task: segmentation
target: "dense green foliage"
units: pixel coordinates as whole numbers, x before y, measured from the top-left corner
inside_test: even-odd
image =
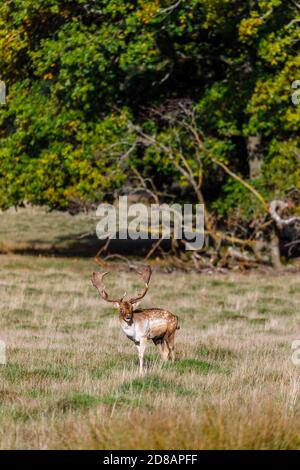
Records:
[[[184,99],[193,103],[196,121],[211,156],[220,159],[245,178],[249,178],[249,154],[246,141],[252,136],[259,136],[263,158],[262,170],[256,184],[267,194],[283,194],[300,185],[299,130],[300,106],[292,103],[292,81],[300,79],[299,28],[299,10],[294,0],[191,0],[187,1],[147,0],[16,0],[2,2],[0,9],[0,63],[1,77],[8,85],[7,104],[0,109],[0,206],[5,207],[25,201],[67,209],[73,201],[101,201],[123,186],[133,165],[145,176],[151,175],[159,188],[165,185],[184,196],[185,182],[159,149],[132,145],[136,138],[134,128],[127,125],[129,121],[138,124],[164,142],[175,145],[176,121],[172,127],[149,112],[149,107],[165,110]],[[196,157],[203,160],[203,191],[206,199],[222,212],[238,203],[243,203],[244,193],[205,156],[189,144],[187,134],[183,139],[183,148],[192,167]]]

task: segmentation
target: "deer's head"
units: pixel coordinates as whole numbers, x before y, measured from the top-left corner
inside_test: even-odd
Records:
[[[134,310],[137,306],[139,302],[147,293],[152,272],[152,271],[149,265],[144,268],[136,271],[141,277],[144,283],[144,290],[136,296],[131,298],[126,298],[126,292],[122,297],[118,299],[114,299],[110,298],[103,283],[103,278],[109,273],[105,272],[106,273],[94,272],[92,275],[92,283],[97,289],[100,295],[105,301],[113,304],[119,309],[120,317],[127,322],[131,322]]]

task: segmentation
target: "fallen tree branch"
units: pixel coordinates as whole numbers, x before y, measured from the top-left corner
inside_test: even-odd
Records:
[[[280,230],[289,225],[295,222],[300,222],[300,217],[298,217],[294,216],[287,219],[283,219],[279,214],[278,211],[282,211],[289,207],[289,204],[283,201],[279,200],[274,200],[270,203],[269,208],[269,213],[272,219]]]
[[[251,192],[252,192],[261,203],[263,207],[266,212],[269,212],[269,208],[267,203],[261,194],[250,184],[246,181],[244,180],[228,168],[225,164],[214,158],[210,159],[219,166],[228,174],[239,182]]]

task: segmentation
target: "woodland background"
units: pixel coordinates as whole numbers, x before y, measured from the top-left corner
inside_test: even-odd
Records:
[[[300,107],[292,103],[292,83],[299,78],[300,5],[294,0],[191,0],[187,1],[141,0],[87,0],[57,1],[16,0],[2,2],[0,9],[0,73],[7,86],[7,103],[0,108],[0,206],[4,209],[30,204],[76,213],[93,208],[101,201],[112,202],[119,195],[140,191],[161,202],[205,202],[207,211],[207,232],[219,263],[223,255],[219,253],[218,246],[223,243],[249,249],[249,240],[261,239],[271,244],[274,229],[277,240],[278,225],[270,232],[269,204],[273,199],[286,201],[289,216],[299,212],[300,165],[299,158],[299,129]],[[280,247],[281,254],[297,255],[298,237],[290,233],[284,236],[289,248]],[[255,250],[255,260],[264,258]]]

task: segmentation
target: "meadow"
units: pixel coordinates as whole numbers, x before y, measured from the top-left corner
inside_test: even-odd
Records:
[[[101,300],[90,282],[90,275],[96,266],[92,260],[84,259],[2,254],[0,258],[0,339],[6,342],[7,364],[0,366],[0,449],[9,449],[300,449],[299,367],[291,362],[291,342],[299,337],[300,279],[294,274],[271,275],[262,273],[217,275],[154,272],[149,291],[141,306],[157,306],[166,308],[179,315],[181,328],[177,333],[177,361],[173,364],[162,364],[152,342],[146,352],[147,373],[143,378],[138,376],[138,359],[135,347],[123,334],[119,326],[117,311]],[[134,273],[113,271],[107,284],[112,294],[135,291],[141,286]]]

